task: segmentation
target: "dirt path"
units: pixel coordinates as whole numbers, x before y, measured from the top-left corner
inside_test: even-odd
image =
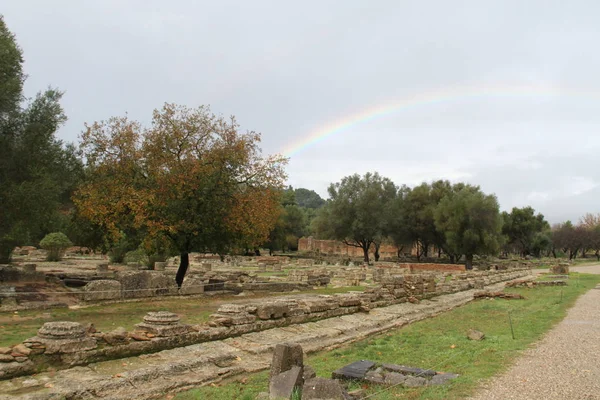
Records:
[[[580,297],[564,319],[554,328],[534,347],[524,352],[506,373],[487,382],[472,400],[541,399],[547,400],[600,399],[600,286]],[[600,274],[600,265],[570,268],[573,271]]]

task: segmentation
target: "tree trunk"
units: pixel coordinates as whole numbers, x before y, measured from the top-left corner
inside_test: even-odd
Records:
[[[380,256],[379,252],[380,246],[382,244],[375,243],[375,251],[374,255],[376,263],[378,261],[379,261]]]
[[[442,251],[441,248],[438,248],[438,258],[441,258]]]
[[[471,254],[466,254],[465,256],[466,260],[465,265],[467,270],[472,270],[473,268],[473,255]]]
[[[449,256],[450,262],[451,264],[455,264],[456,261],[455,258],[454,254],[450,254]]]
[[[556,259],[557,258],[556,251],[554,248],[551,250],[553,257]]]
[[[369,255],[368,250],[369,252],[370,243],[368,244],[363,244],[362,246],[364,254],[364,262],[369,263]]]
[[[189,266],[189,253],[181,253],[180,258],[180,264],[178,270],[176,274],[176,282],[179,288],[181,288],[182,284],[188,268]]]
[[[399,261],[402,257],[402,251],[404,247],[405,246],[402,246],[397,248],[397,254]]]

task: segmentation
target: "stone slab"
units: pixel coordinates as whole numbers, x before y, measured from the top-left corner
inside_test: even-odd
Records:
[[[368,360],[360,360],[347,365],[337,370],[332,373],[332,378],[336,379],[355,380],[361,380],[365,378],[366,373],[376,365],[376,363]]]

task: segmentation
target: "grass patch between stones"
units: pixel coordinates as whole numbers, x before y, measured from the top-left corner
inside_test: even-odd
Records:
[[[523,294],[526,300],[510,300],[496,299],[475,301],[434,318],[415,323],[403,328],[361,341],[335,350],[313,354],[305,362],[313,366],[319,376],[330,377],[332,371],[357,360],[366,359],[373,361],[407,365],[439,371],[457,373],[462,375],[446,386],[428,387],[412,389],[394,388],[371,397],[378,400],[405,399],[459,399],[471,395],[481,382],[505,370],[518,355],[562,319],[579,296],[600,283],[600,276],[596,275],[571,273],[569,286],[507,289],[507,292]],[[181,400],[201,399],[212,400],[237,399],[255,399],[258,393],[268,389],[268,374],[263,372],[246,376],[238,376],[235,381],[220,385],[204,387],[178,394],[174,399]],[[469,341],[465,334],[470,327],[486,333],[486,338],[481,341]],[[381,386],[373,385],[367,388],[367,393],[374,394],[382,390]],[[508,316],[510,311],[515,337],[513,341]]]

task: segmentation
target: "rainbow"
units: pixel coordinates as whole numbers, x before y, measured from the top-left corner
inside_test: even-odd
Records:
[[[357,125],[362,124],[396,113],[420,107],[463,100],[491,97],[509,98],[518,97],[536,97],[543,96],[547,97],[569,95],[586,96],[590,94],[548,86],[522,85],[510,86],[505,85],[501,86],[462,86],[445,88],[408,97],[391,104],[387,103],[367,108],[352,114],[311,132],[307,135],[285,147],[282,153],[288,158],[333,136],[337,135]],[[591,97],[597,99],[600,97],[596,95]]]

